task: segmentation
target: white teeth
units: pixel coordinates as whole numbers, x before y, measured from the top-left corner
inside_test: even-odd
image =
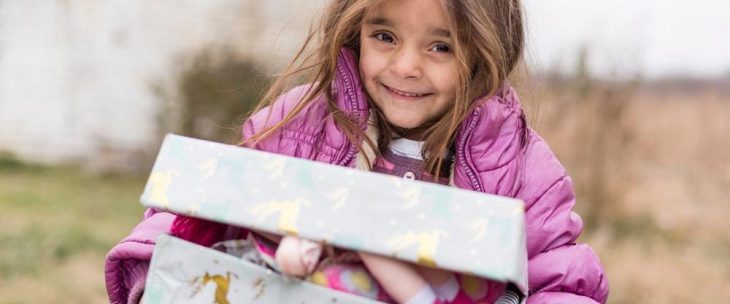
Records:
[[[389,87],[388,88],[389,90],[399,95],[401,95],[407,97],[419,97],[427,95],[428,94],[423,94],[409,93],[397,90],[393,88]]]

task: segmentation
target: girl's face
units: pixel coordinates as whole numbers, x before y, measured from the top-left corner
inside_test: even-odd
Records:
[[[438,0],[387,0],[372,8],[364,20],[360,33],[360,57],[359,61],[360,75],[368,95],[371,99],[383,112],[389,123],[400,128],[411,129],[433,122],[442,116],[454,102],[458,75],[457,65],[452,48],[453,44],[446,13]]]

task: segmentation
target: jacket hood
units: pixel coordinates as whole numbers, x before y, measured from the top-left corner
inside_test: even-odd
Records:
[[[482,97],[474,101],[478,105],[466,117],[456,137],[457,150],[462,150],[462,162],[471,162],[474,170],[483,171],[503,166],[510,162],[521,153],[527,142],[527,127],[525,117],[515,90],[506,82],[505,85],[493,95]],[[354,51],[344,46],[340,52],[337,64],[337,75],[335,79],[334,93],[338,107],[345,112],[357,117],[361,126],[365,130],[370,107],[367,95],[359,77],[358,62]],[[477,158],[478,162],[469,161],[467,158]]]

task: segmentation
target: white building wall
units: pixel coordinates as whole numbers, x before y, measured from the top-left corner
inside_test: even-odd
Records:
[[[30,0],[26,1],[0,1],[0,150],[12,153],[24,159],[40,163],[81,162],[93,167],[124,168],[139,166],[139,156],[155,152],[160,140],[157,120],[162,100],[152,87],[157,84],[170,91],[174,90],[176,76],[186,54],[211,47],[226,47],[234,49],[239,56],[254,58],[270,66],[276,66],[293,54],[304,35],[315,9],[321,5],[321,1],[299,0],[197,0],[174,0],[156,1],[134,0]]]

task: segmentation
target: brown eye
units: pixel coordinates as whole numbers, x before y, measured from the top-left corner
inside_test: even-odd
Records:
[[[441,43],[434,45],[431,50],[435,52],[444,53],[450,53],[451,51],[451,49],[449,45]]]
[[[390,34],[386,33],[376,33],[373,37],[378,40],[382,41],[386,43],[394,43],[394,39]]]

